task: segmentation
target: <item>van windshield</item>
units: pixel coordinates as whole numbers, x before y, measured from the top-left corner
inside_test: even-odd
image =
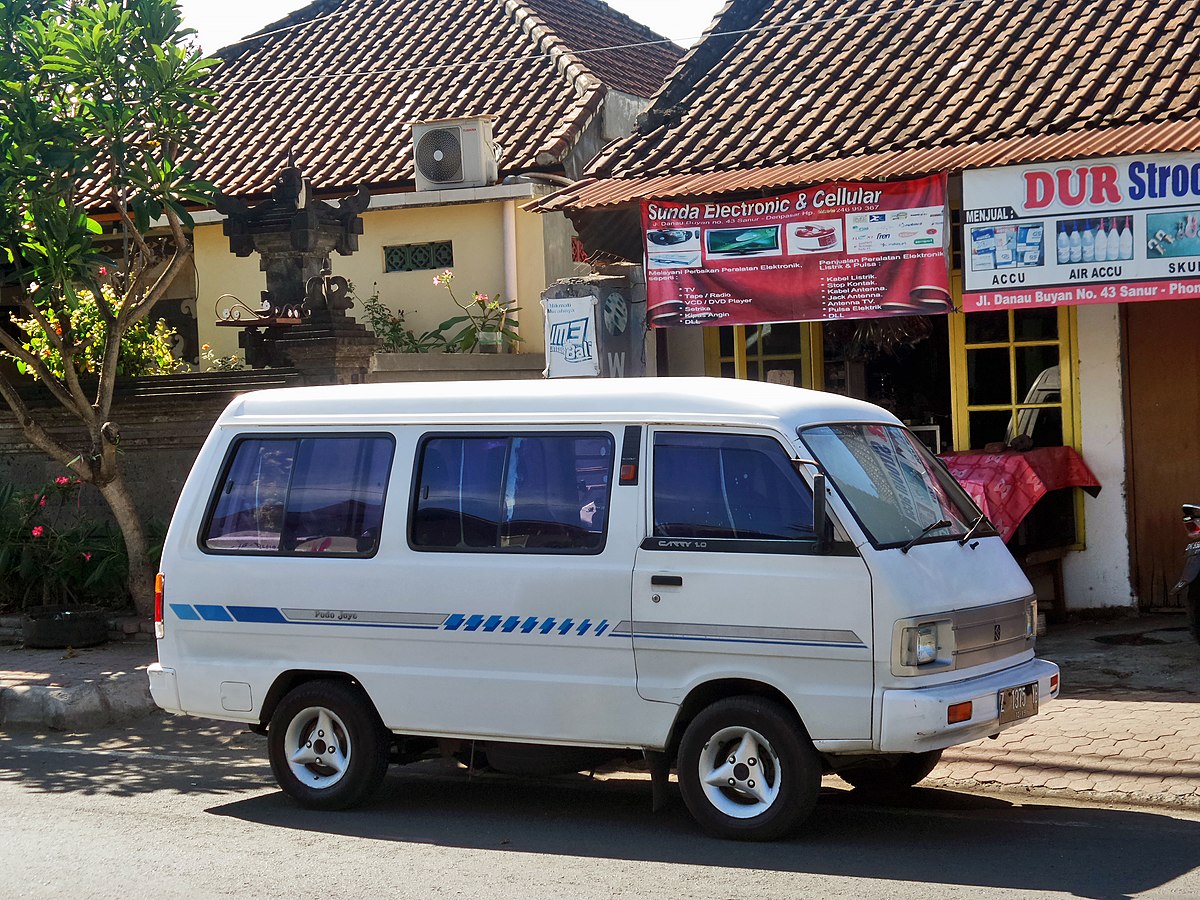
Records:
[[[813,427],[801,430],[799,436],[825,471],[877,549],[904,546],[917,539],[929,541],[961,536],[968,532],[981,515],[975,504],[926,448],[904,428],[890,425],[854,423]],[[985,523],[974,534],[995,534]]]

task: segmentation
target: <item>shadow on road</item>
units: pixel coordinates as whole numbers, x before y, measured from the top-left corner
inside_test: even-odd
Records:
[[[277,792],[210,808],[211,813],[268,826],[383,841],[588,858],[630,860],[907,881],[918,883],[1050,891],[1102,900],[1128,897],[1160,886],[1191,871],[1200,859],[1200,822],[1175,819],[1152,812],[1044,805],[1019,806],[1002,799],[933,789],[916,789],[883,801],[850,791],[826,788],[814,816],[798,836],[787,842],[762,845],[718,841],[699,833],[677,796],[669,809],[651,814],[648,782],[633,779],[529,781],[502,778],[430,777],[397,773],[388,778],[375,802],[359,810],[334,813],[303,810]]]
[[[268,787],[275,783],[261,754],[252,752],[266,743],[264,739],[223,722],[199,727],[192,720],[164,715],[162,724],[138,733],[123,729],[75,735],[0,732],[0,782],[16,782],[41,793],[74,793],[86,795],[132,796],[166,790],[179,793],[230,794]]]

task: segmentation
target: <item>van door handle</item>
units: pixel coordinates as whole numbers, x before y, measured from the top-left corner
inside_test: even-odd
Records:
[[[683,585],[683,580],[681,576],[673,575],[653,575],[651,578],[651,586],[672,586],[679,587]]]

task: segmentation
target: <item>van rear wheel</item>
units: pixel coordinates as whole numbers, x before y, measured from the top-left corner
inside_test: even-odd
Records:
[[[902,790],[914,786],[930,774],[940,760],[943,751],[939,749],[920,753],[905,754],[893,759],[880,760],[838,772],[838,776],[855,788],[871,792],[881,792]]]
[[[680,745],[677,769],[681,793],[692,816],[710,834],[727,839],[764,841],[779,838],[793,831],[813,810],[820,788],[821,767],[816,753],[795,715],[775,702],[754,695],[723,699],[706,708],[688,725]]]
[[[299,686],[286,695],[272,715],[268,735],[269,758],[274,775],[283,791],[306,807],[327,810],[347,808],[359,804],[378,787],[386,772],[388,757],[388,735],[366,696],[356,687],[337,681],[312,681]]]

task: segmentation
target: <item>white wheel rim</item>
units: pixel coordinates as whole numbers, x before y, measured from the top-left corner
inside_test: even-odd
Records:
[[[285,732],[284,749],[290,771],[302,784],[315,789],[330,788],[344,777],[351,759],[352,749],[348,731],[342,720],[329,709],[322,707],[309,707],[294,715]]]
[[[742,726],[735,726],[720,730],[709,739],[700,753],[698,764],[699,780],[708,801],[718,811],[733,818],[748,819],[763,814],[772,807],[779,794],[782,772],[778,757],[766,739],[756,731]]]

